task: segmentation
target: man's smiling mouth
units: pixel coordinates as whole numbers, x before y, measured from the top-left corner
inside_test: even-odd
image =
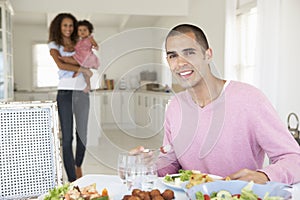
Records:
[[[190,76],[194,71],[192,70],[186,70],[188,71],[179,72],[178,74],[181,76],[186,78]]]

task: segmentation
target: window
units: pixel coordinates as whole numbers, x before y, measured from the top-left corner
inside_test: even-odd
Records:
[[[33,47],[33,53],[34,81],[33,85],[35,89],[39,90],[40,89],[49,89],[55,87],[57,87],[58,83],[58,69],[55,62],[54,61],[49,52],[49,49],[47,44],[34,44]]]
[[[256,38],[257,16],[257,11],[256,6],[248,9],[243,9],[243,12],[237,12],[236,21],[236,29],[237,43],[236,53],[237,59],[235,67],[237,78],[238,80],[252,84],[254,84],[254,75],[256,47]]]

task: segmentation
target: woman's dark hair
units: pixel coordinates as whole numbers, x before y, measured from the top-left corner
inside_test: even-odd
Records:
[[[166,41],[169,37],[174,36],[180,34],[184,34],[190,32],[194,33],[196,40],[204,50],[205,52],[209,47],[209,45],[206,37],[204,32],[198,27],[194,25],[188,24],[180,24],[171,29],[171,30],[168,34],[166,38]]]
[[[88,22],[90,21],[84,20],[80,20],[82,21],[78,21],[77,26],[77,27],[82,26],[86,26],[88,29],[90,33],[92,33],[94,28],[93,27],[92,23]]]
[[[68,18],[72,20],[73,22],[74,30],[70,38],[71,40],[74,44],[75,45],[77,38],[77,20],[72,14],[68,13],[60,13],[53,19],[50,25],[49,31],[49,35],[48,42],[54,41],[55,43],[59,45],[63,45],[63,39],[61,29],[61,24],[63,20],[63,19]]]

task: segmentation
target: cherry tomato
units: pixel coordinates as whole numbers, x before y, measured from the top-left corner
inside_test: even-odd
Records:
[[[232,195],[232,197],[236,197],[240,198],[241,194],[236,194]]]
[[[210,200],[210,196],[206,194],[204,194],[204,200]]]

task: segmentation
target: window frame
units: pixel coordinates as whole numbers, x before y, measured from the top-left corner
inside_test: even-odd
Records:
[[[256,41],[257,33],[257,6],[256,2],[252,2],[241,6],[240,8],[236,9],[236,25],[235,29],[237,41],[235,45],[236,47],[234,68],[237,80],[249,83],[254,85],[255,79],[254,75],[256,66],[256,51],[255,49],[257,45]],[[255,14],[254,19],[251,19],[256,21],[255,25],[250,23],[251,17],[254,13]],[[248,34],[250,29],[253,33]],[[254,36],[251,34],[255,33]],[[251,73],[251,75],[248,74]]]

